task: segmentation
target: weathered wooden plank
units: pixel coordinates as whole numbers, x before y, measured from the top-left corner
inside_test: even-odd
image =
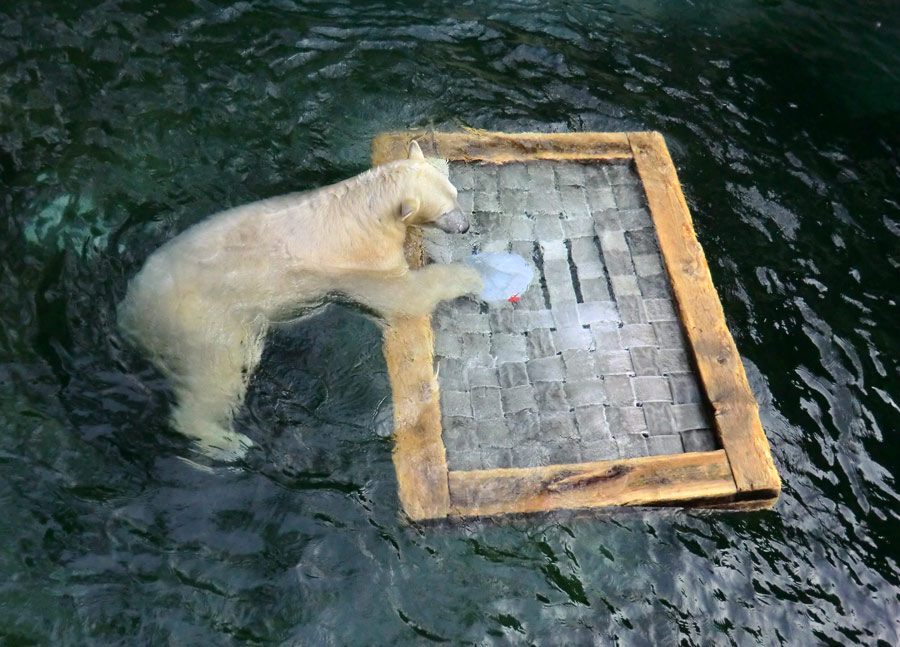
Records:
[[[385,329],[383,349],[393,393],[394,419],[394,444],[392,456],[398,483],[398,494],[404,510],[409,517],[416,520],[446,516],[449,508],[448,472],[445,449],[441,437],[441,418],[437,380],[433,368],[434,335],[429,316],[396,319]],[[405,244],[405,253],[408,265],[414,269],[424,265],[424,250],[422,232],[417,228],[409,228]],[[374,148],[373,159],[376,163],[387,161],[384,151]],[[405,159],[407,155],[404,149],[396,159]]]
[[[759,419],[758,406],[747,381],[745,372],[732,337],[726,326],[723,309],[713,284],[703,250],[696,238],[691,218],[669,153],[661,134],[651,132],[628,134],[638,172],[642,180],[683,325],[694,354],[702,381],[715,413],[717,429],[734,476],[739,496],[759,498],[775,498],[780,490],[780,481],[771,456],[769,445]]]
[[[425,155],[458,161],[482,161],[500,164],[507,162],[539,159],[552,160],[601,160],[630,159],[632,155],[626,133],[509,133],[489,132],[471,129],[460,133],[421,132],[399,133],[390,133],[378,136],[373,141],[373,160],[376,165],[395,159],[403,158],[411,140],[417,140]]]
[[[460,133],[407,133],[383,135],[372,141],[374,164],[405,158],[409,140],[416,139],[426,154],[453,160],[502,162],[535,159],[635,159],[644,185],[681,315],[713,410],[724,449],[719,451],[535,468],[448,473],[441,432],[437,384],[432,371],[433,334],[428,317],[396,321],[386,330],[384,350],[393,387],[396,425],[394,460],[402,505],[410,518],[421,519],[460,515],[486,515],[599,506],[672,504],[730,508],[745,505],[735,498],[758,497],[753,505],[772,506],[780,487],[755,403],[725,320],[663,139],[656,133],[512,134],[471,131]],[[411,268],[422,266],[421,232],[411,228],[406,249]]]
[[[407,515],[414,519],[445,517],[449,508],[449,498],[445,449],[441,439],[441,420],[437,383],[432,367],[433,334],[427,317],[397,319],[384,331],[384,353],[393,390],[394,418],[395,422],[393,460],[397,476],[400,501]]]
[[[724,450],[694,453],[521,469],[501,469],[465,472],[453,471],[449,473],[451,513],[463,516],[483,516],[497,514],[612,506],[685,504],[692,505],[730,501],[737,491]]]

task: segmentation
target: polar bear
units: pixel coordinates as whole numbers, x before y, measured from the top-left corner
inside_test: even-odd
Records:
[[[290,320],[303,308],[319,304],[331,296],[341,296],[363,305],[388,322],[396,317],[424,315],[432,311],[439,301],[481,291],[482,282],[476,271],[461,264],[435,264],[411,271],[402,251],[408,226],[433,226],[450,233],[465,233],[469,225],[457,202],[457,191],[445,176],[425,160],[417,143],[411,142],[408,159],[381,165],[353,178],[316,190],[263,200],[221,212],[193,226],[155,251],[130,283],[117,315],[124,336],[142,349],[170,381],[176,400],[172,417],[175,428],[196,441],[199,450],[213,459],[230,460],[241,458],[251,441],[232,429],[233,414],[243,401],[248,381],[261,357],[265,335],[272,322]]]

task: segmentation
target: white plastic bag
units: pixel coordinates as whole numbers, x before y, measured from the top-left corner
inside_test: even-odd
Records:
[[[523,293],[531,283],[534,273],[534,269],[525,259],[518,255],[506,253],[481,253],[464,259],[464,263],[476,270],[484,281],[484,289],[481,296],[486,301],[510,300]]]

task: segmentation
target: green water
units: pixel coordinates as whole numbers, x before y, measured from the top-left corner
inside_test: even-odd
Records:
[[[896,473],[900,464],[900,338],[897,331],[900,264],[900,13],[895,2],[551,3],[148,2],[7,2],[0,7],[0,643],[7,645],[604,645],[900,645],[900,524]],[[239,203],[336,181],[368,167],[370,137],[385,130],[427,127],[554,131],[657,129],[667,137],[785,484],[775,511],[747,514],[626,510],[418,528],[401,518],[384,419],[391,397],[376,327],[342,307],[273,334],[238,424],[259,446],[240,469],[194,470],[180,460],[190,449],[167,425],[169,396],[162,379],[117,336],[113,313],[127,283],[153,249],[205,215]]]

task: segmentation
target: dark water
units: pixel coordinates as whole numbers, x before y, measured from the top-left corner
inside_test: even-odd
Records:
[[[900,643],[900,524],[896,473],[900,464],[900,311],[900,18],[896,2],[566,3],[381,3],[47,2],[6,0],[0,9],[0,589],[0,645],[563,645],[895,645]],[[261,446],[242,469],[200,472],[182,464],[189,448],[167,427],[168,396],[163,382],[115,333],[114,308],[129,280],[153,248],[210,212],[247,201],[335,181],[368,167],[370,137],[384,130],[433,126],[546,131],[659,129],[669,142],[734,335],[758,398],[785,490],[775,511],[749,514],[637,511],[542,517],[420,529],[401,519],[384,420],[391,402],[378,329],[352,311],[339,308],[274,334],[238,424]]]

